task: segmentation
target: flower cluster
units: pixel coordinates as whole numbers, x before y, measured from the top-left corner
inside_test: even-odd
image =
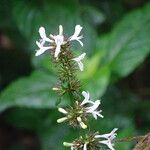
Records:
[[[80,39],[84,38],[83,37],[82,35],[80,36],[79,37],[80,32],[82,29],[83,28],[79,25],[76,25],[74,34],[68,38],[66,39],[63,34],[63,28],[61,24],[59,27],[59,33],[58,35],[54,35],[50,34],[50,35],[48,38],[45,32],[45,28],[44,27],[40,27],[39,29],[39,33],[41,38],[39,42],[37,40],[36,43],[39,48],[39,50],[37,50],[35,55],[38,56],[45,52],[45,51],[50,50],[55,50],[54,58],[55,57],[56,59],[61,51],[61,46],[65,45],[69,42],[74,40],[78,41],[81,45],[82,47],[83,45],[83,44]]]
[[[84,139],[82,136],[78,139],[75,140],[71,143],[66,142],[62,143],[65,145],[63,146],[71,147],[71,150],[76,150],[80,149],[87,150],[92,150],[98,148],[99,148],[103,145],[107,146],[110,150],[114,150],[114,140],[117,134],[116,135],[116,131],[119,129],[116,128],[114,129],[109,133],[107,134],[103,134],[101,135],[97,133],[86,135],[86,136]]]
[[[41,37],[39,41],[36,41],[36,43],[39,48],[36,52],[35,56],[38,56],[44,53],[45,51],[50,50],[53,61],[58,68],[58,74],[59,82],[56,87],[53,88],[54,91],[56,91],[62,96],[67,93],[71,97],[69,98],[73,101],[72,105],[65,108],[58,108],[58,111],[62,113],[65,116],[57,120],[58,123],[67,122],[72,126],[74,127],[78,127],[82,129],[84,129],[88,128],[88,116],[92,116],[96,121],[98,117],[104,118],[103,117],[102,113],[101,115],[102,110],[100,108],[100,104],[101,104],[100,100],[93,101],[90,99],[90,95],[88,91],[84,91],[81,93],[80,87],[80,83],[76,77],[76,67],[77,65],[82,72],[84,70],[84,66],[82,62],[82,61],[86,55],[86,53],[84,53],[77,57],[74,57],[74,55],[70,49],[70,45],[71,41],[78,41],[82,47],[84,45],[83,44],[81,40],[83,37],[80,33],[82,29],[81,25],[76,25],[75,28],[74,34],[68,38],[64,36],[63,32],[63,28],[61,24],[59,27],[59,31],[58,35],[54,35],[50,34],[49,36],[46,35],[45,28],[40,26],[39,31],[40,37]],[[94,150],[101,147],[101,145],[106,145],[110,150],[114,150],[114,142],[113,142],[117,134],[115,132],[118,130],[115,128],[111,133],[101,135],[97,132],[93,134],[88,134],[84,137],[82,136],[71,143],[69,143],[63,142],[64,146],[72,147],[71,148],[71,150]]]
[[[68,109],[58,108],[58,111],[64,114],[65,116],[65,117],[58,119],[57,122],[60,123],[65,121],[69,121],[69,124],[75,127],[78,126],[79,126],[84,129],[88,127],[87,126],[85,123],[87,119],[87,116],[91,114],[96,120],[98,116],[102,118],[104,117],[101,114],[102,110],[98,109],[100,104],[100,100],[97,100],[94,102],[90,100],[90,96],[89,92],[87,92],[83,91],[82,94],[84,96],[84,100],[81,102],[76,101],[75,105],[74,107],[66,108]]]

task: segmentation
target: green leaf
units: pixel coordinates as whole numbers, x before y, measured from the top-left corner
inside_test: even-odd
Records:
[[[122,77],[126,76],[130,73],[145,60],[145,59],[150,53],[150,37],[149,39],[150,31],[150,4],[147,4],[146,6],[138,10],[132,12],[125,16],[117,25],[107,37],[105,42],[102,43],[106,44],[102,46],[102,50],[104,47],[106,52],[107,50],[106,56],[105,54],[104,62],[110,64],[111,66],[112,73],[120,77]],[[101,49],[101,47],[98,48]]]
[[[93,98],[97,98],[101,97],[104,93],[109,83],[110,74],[110,70],[109,65],[102,66],[99,70],[99,67],[104,53],[102,52],[104,51],[100,51],[96,53],[91,57],[86,59],[84,63],[85,64],[87,64],[84,66],[84,70],[83,72],[79,72],[78,76],[81,81],[82,81],[83,85],[83,90],[85,90],[85,89],[91,93],[92,97]]]
[[[84,82],[84,87],[83,85],[84,89],[85,89],[91,93],[91,97],[93,98],[97,98],[101,97],[104,93],[109,83],[110,75],[110,71],[109,66],[103,66],[103,67],[98,70],[100,71],[96,71],[92,76],[89,77],[91,78],[84,79],[83,84]]]
[[[56,106],[57,99],[56,92],[55,94],[52,90],[52,88],[55,84],[56,79],[54,76],[46,74],[46,73],[38,71],[36,71],[29,77],[23,78],[18,80],[14,82],[4,90],[0,96],[0,111],[2,111],[6,109],[7,108],[14,106],[24,107],[41,108],[55,108]],[[63,101],[63,104],[66,104],[67,102],[68,101]],[[67,98],[64,99],[67,100]]]

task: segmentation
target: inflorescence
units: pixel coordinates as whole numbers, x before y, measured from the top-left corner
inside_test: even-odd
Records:
[[[90,99],[90,95],[88,91],[84,91],[81,93],[80,87],[81,89],[80,81],[77,79],[76,74],[77,69],[79,68],[80,72],[84,70],[84,66],[82,61],[86,55],[86,53],[81,54],[80,56],[74,57],[73,53],[70,49],[71,45],[70,47],[72,41],[78,41],[81,46],[83,46],[83,44],[81,40],[83,37],[80,33],[82,29],[81,25],[76,25],[75,28],[74,34],[68,38],[64,36],[63,32],[63,28],[61,24],[59,27],[59,33],[58,35],[54,35],[50,34],[49,36],[46,35],[45,28],[40,26],[39,31],[40,37],[41,37],[39,41],[36,41],[36,43],[39,48],[36,52],[35,56],[38,56],[42,54],[49,49],[54,64],[55,64],[58,69],[58,78],[59,80],[57,84],[53,89],[55,91],[61,96],[65,94],[69,94],[71,101],[72,99],[72,105],[65,108],[58,108],[58,111],[62,113],[65,116],[57,120],[58,123],[66,122],[75,128],[76,127],[83,129],[89,128],[88,127],[88,120],[89,116],[95,117],[96,121],[98,117],[104,118],[103,117],[102,113],[101,115],[102,110],[100,108],[100,104],[101,104],[100,100],[93,101]],[[97,133],[99,132],[87,134],[83,137],[84,136],[80,136],[77,140],[76,138],[72,143],[63,142],[64,146],[71,147],[71,150],[93,150],[100,149],[102,145],[106,145],[110,150],[114,150],[114,140],[117,134],[116,135],[117,128],[114,128],[111,133],[99,135],[101,134]]]

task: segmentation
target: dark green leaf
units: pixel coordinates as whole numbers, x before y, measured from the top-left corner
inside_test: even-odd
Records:
[[[150,54],[150,37],[149,39],[150,31],[150,4],[147,5],[141,9],[132,12],[124,17],[121,22],[117,24],[117,25],[109,35],[107,35],[107,39],[105,36],[105,42],[103,42],[104,45],[98,49],[105,49],[107,52],[105,56],[105,63],[111,64],[111,67],[112,73],[120,77],[122,77],[126,76],[134,70],[137,66],[143,62],[146,57]]]
[[[2,111],[6,109],[7,108],[14,106],[24,107],[43,108],[54,108],[56,107],[57,97],[56,92],[55,94],[52,90],[52,88],[56,83],[56,79],[54,76],[50,75],[47,74],[43,72],[39,72],[35,71],[30,77],[23,78],[16,81],[6,88],[2,93],[0,97],[0,111]],[[67,103],[66,98],[65,99],[63,102],[63,103]]]

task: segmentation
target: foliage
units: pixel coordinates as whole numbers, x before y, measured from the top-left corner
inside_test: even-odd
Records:
[[[146,3],[143,7],[133,10],[128,13],[124,13],[120,21],[118,21],[118,18],[114,18],[112,22],[116,19],[117,20],[110,32],[97,32],[98,26],[103,27],[103,23],[106,23],[108,18],[113,18],[107,12],[100,10],[94,6],[89,6],[88,3],[83,3],[82,7],[79,1],[72,0],[50,1],[46,0],[40,1],[33,0],[29,1],[22,0],[22,1],[13,0],[9,2],[6,0],[0,3],[0,9],[2,10],[0,16],[4,21],[0,23],[0,28],[5,31],[12,30],[20,34],[21,38],[16,37],[12,38],[15,41],[24,43],[22,49],[29,52],[31,56],[31,62],[35,69],[30,76],[23,77],[13,82],[1,92],[0,99],[0,112],[6,111],[5,118],[7,122],[18,128],[23,128],[33,130],[38,134],[42,145],[42,150],[55,149],[62,150],[62,145],[61,147],[63,136],[67,142],[78,136],[75,130],[73,131],[68,127],[64,127],[57,125],[56,120],[59,115],[56,110],[57,105],[65,105],[70,103],[67,96],[64,101],[57,99],[56,95],[51,89],[54,85],[56,80],[55,73],[56,73],[55,68],[52,67],[49,57],[43,55],[40,59],[35,58],[34,54],[36,49],[35,42],[38,38],[37,32],[40,25],[44,26],[49,33],[54,33],[59,24],[63,25],[70,36],[75,23],[81,24],[84,28],[84,42],[87,46],[83,48],[88,51],[88,56],[85,62],[87,65],[84,72],[78,77],[83,80],[83,89],[89,90],[93,98],[98,98],[102,97],[103,113],[107,117],[96,126],[95,122],[90,123],[92,128],[105,131],[109,129],[110,130],[116,125],[120,128],[119,137],[133,136],[136,130],[133,118],[136,111],[140,110],[141,114],[145,120],[148,119],[149,102],[140,102],[140,98],[131,93],[126,90],[118,90],[116,83],[117,83],[132,73],[137,68],[143,64],[144,60],[149,57],[150,51],[150,3]],[[116,148],[118,150],[124,150],[131,149],[131,144],[119,143]],[[77,54],[79,50],[74,46],[73,52]],[[10,15],[6,14],[6,10],[10,10]],[[121,8],[120,3],[115,6]],[[1,16],[2,12],[5,16]]]

